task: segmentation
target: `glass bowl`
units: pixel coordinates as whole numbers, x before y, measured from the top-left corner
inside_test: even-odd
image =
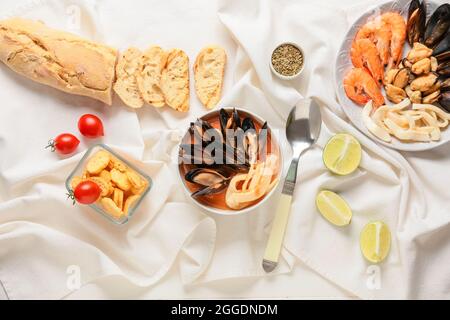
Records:
[[[109,153],[114,157],[125,164],[130,169],[138,174],[141,178],[147,182],[145,189],[141,191],[139,199],[128,209],[128,214],[127,214],[121,218],[116,218],[112,215],[106,212],[101,205],[97,202],[88,206],[115,224],[120,225],[126,224],[138,209],[143,200],[150,190],[152,186],[152,179],[131,163],[131,159],[128,160],[104,144],[98,144],[89,148],[84,155],[75,168],[66,180],[66,188],[69,193],[73,192],[71,185],[73,178],[78,176],[82,176],[88,162],[92,155],[96,154],[99,151],[103,150]]]

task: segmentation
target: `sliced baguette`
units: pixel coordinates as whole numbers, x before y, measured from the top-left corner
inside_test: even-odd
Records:
[[[136,78],[140,61],[142,54],[140,50],[135,48],[129,48],[121,55],[117,64],[116,69],[116,75],[117,79],[114,85],[114,90],[119,96],[126,105],[133,108],[140,108],[144,106],[144,101],[139,91]]]
[[[197,95],[202,104],[208,109],[214,108],[221,99],[225,68],[227,60],[227,56],[225,50],[218,46],[209,46],[202,49],[198,55],[195,62],[194,67],[195,87]]]
[[[163,107],[165,104],[165,98],[160,86],[162,70],[166,64],[167,58],[167,54],[160,46],[152,46],[146,51],[144,53],[141,58],[137,75],[137,82],[140,93],[145,102],[156,107]]]
[[[177,111],[186,112],[189,110],[189,59],[185,52],[179,49],[173,49],[168,52],[166,64],[161,76],[161,86],[165,99],[166,104]]]

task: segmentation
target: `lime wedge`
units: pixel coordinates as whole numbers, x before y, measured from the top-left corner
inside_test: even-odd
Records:
[[[323,160],[326,167],[332,172],[339,175],[346,175],[350,174],[356,170],[360,164],[362,151],[360,143],[350,134],[341,133],[334,136],[330,139],[325,147],[323,154]]]
[[[352,212],[350,208],[343,198],[331,191],[323,190],[316,195],[316,205],[319,211],[326,220],[333,224],[337,226],[345,226],[350,224],[352,216]]]
[[[390,231],[388,227],[384,222],[380,221],[374,221],[376,222],[371,222],[364,227],[361,233],[360,238],[360,245],[363,256],[369,261],[373,263],[378,263],[384,260],[388,254],[390,249],[391,236]]]

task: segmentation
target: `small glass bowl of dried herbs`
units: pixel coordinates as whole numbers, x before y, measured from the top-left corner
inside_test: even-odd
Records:
[[[283,80],[291,80],[296,78],[300,75],[304,68],[304,53],[302,49],[297,45],[291,42],[286,42],[277,46],[273,51],[271,57],[270,66],[273,73],[278,77]]]

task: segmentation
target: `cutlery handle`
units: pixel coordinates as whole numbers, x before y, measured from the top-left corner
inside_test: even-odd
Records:
[[[263,267],[266,272],[270,272],[274,270],[277,265],[283,242],[290,211],[292,201],[292,197],[294,190],[296,181],[298,162],[298,158],[294,158],[290,165],[280,198],[274,220],[272,226],[265,252],[263,260]]]
[[[265,251],[263,263],[264,270],[267,272],[271,272],[275,268],[278,263],[280,253],[289,216],[291,205],[292,199],[292,195],[288,195],[282,193],[280,198],[268,241]]]

